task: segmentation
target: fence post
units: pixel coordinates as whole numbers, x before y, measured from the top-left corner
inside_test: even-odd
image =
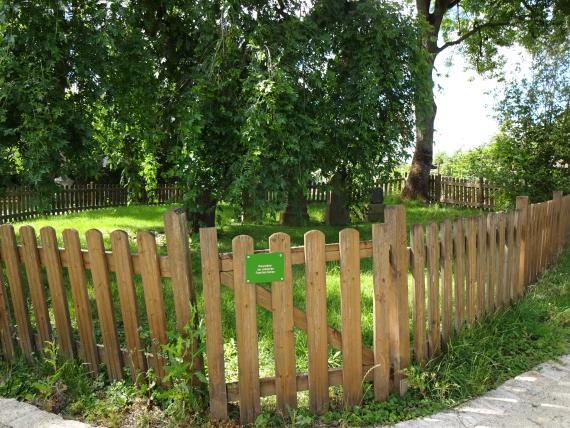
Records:
[[[170,272],[171,272],[173,293],[174,297],[177,330],[182,336],[186,334],[185,327],[189,326],[191,332],[194,332],[198,323],[198,313],[196,307],[196,295],[192,272],[192,263],[189,242],[188,222],[186,212],[182,209],[168,210],[164,215],[164,221]],[[200,345],[196,335],[192,340],[189,358],[193,360],[191,370],[195,373],[202,370],[203,364],[203,357],[198,351]],[[195,375],[192,379],[193,386],[200,383]]]
[[[520,240],[519,251],[519,268],[517,290],[519,298],[522,295],[526,286],[527,268],[527,251],[526,247],[528,223],[528,210],[529,200],[528,196],[518,196],[516,199],[516,209],[519,210],[519,214],[517,228],[517,234]]]

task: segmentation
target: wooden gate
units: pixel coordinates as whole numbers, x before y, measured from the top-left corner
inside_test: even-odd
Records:
[[[218,254],[217,233],[214,227],[201,229],[200,238],[211,416],[220,420],[228,418],[228,402],[239,401],[241,423],[252,423],[260,412],[260,397],[276,395],[278,408],[283,412],[297,407],[297,391],[309,391],[309,407],[315,413],[323,413],[328,407],[330,386],[341,385],[346,406],[358,404],[362,397],[362,381],[373,381],[375,398],[384,400],[391,389],[402,387],[400,369],[408,366],[410,359],[407,274],[408,266],[405,211],[401,205],[386,208],[386,223],[373,225],[373,240],[360,242],[358,230],[346,228],[339,233],[339,243],[326,244],[324,234],[314,230],[304,234],[304,246],[291,247],[289,235],[275,232],[269,239],[269,248],[255,253],[280,252],[284,253],[285,273],[283,281],[271,283],[271,291],[258,285],[246,283],[245,274],[245,256],[254,253],[254,242],[251,237],[243,235],[235,237],[232,242],[232,253]],[[222,285],[234,291],[239,383],[226,383],[223,344],[221,290]],[[361,324],[360,258],[373,258],[374,310],[373,350],[362,345]],[[258,305],[272,313],[275,362],[275,377],[260,379],[256,311]],[[341,324],[343,333],[327,325],[327,301],[326,264],[330,261],[340,261]],[[292,265],[305,264],[305,293],[307,313],[293,306]],[[296,373],[294,328],[306,331],[308,343],[308,373]],[[331,369],[328,364],[328,346],[342,351],[343,367]]]

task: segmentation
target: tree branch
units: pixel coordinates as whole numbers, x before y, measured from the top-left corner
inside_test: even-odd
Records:
[[[447,10],[448,10],[459,4],[461,0],[452,0],[452,2],[451,0],[447,6]]]
[[[509,22],[487,22],[480,25],[475,26],[470,30],[465,33],[455,40],[447,42],[440,47],[437,48],[437,53],[441,52],[447,48],[461,43],[468,38],[486,28],[496,27],[500,27],[505,26],[509,24]]]

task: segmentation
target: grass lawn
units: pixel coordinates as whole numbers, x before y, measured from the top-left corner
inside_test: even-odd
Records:
[[[161,234],[164,230],[162,215],[168,210],[176,206],[155,206],[133,205],[121,207],[106,208],[58,216],[49,216],[13,223],[17,233],[20,226],[29,225],[35,228],[38,235],[40,227],[51,226],[56,230],[59,240],[64,229],[71,228],[78,230],[82,243],[82,247],[86,247],[84,236],[89,229],[96,228],[102,232],[106,248],[110,249],[110,233],[117,229],[125,230],[130,237],[133,248],[137,248],[134,242],[137,231],[146,230]],[[254,238],[256,248],[267,248],[269,235],[276,232],[284,232],[290,234],[293,245],[303,245],[303,233],[309,230],[318,229],[325,233],[327,242],[338,242],[338,233],[343,227],[328,226],[324,224],[325,204],[310,204],[309,209],[310,221],[305,227],[289,227],[279,224],[276,216],[269,216],[264,219],[263,224],[243,224],[234,218],[234,211],[232,207],[222,204],[217,211],[220,251],[231,251],[231,241],[233,237],[242,234],[248,234]],[[416,203],[406,203],[407,224],[426,224],[430,222],[440,222],[447,218],[457,218],[478,215],[482,211],[475,209],[466,209]],[[371,240],[371,224],[356,221],[350,225],[360,231],[362,240]],[[400,203],[399,199],[390,196],[385,203],[392,204]],[[198,235],[192,237],[193,249],[197,249]]]

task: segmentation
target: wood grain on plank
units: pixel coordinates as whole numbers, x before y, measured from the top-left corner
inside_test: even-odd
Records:
[[[127,349],[128,363],[131,369],[131,377],[136,381],[139,374],[146,372],[146,366],[143,352],[144,350],[140,336],[139,331],[140,326],[139,319],[140,312],[137,303],[134,274],[128,236],[126,232],[121,230],[115,230],[110,235],[113,256],[115,260],[116,270],[116,277],[124,331]]]
[[[161,281],[159,261],[156,246],[156,240],[154,235],[149,232],[137,232],[137,243],[141,260],[141,277],[143,284],[145,304],[152,343],[152,348],[155,359],[155,370],[158,376],[162,378],[165,374],[164,369],[164,360],[160,356],[163,345],[167,344],[165,307],[164,306],[163,289]]]
[[[359,232],[354,229],[343,229],[339,234],[340,256],[341,311],[342,327],[343,336],[342,341],[343,369],[343,387],[344,403],[347,408],[360,403],[362,396],[362,351],[360,284],[360,258],[357,250],[359,243]]]
[[[46,269],[54,314],[58,342],[63,355],[70,359],[74,359],[75,351],[68,304],[67,292],[65,286],[63,272],[55,229],[48,226],[41,229],[40,233],[43,250],[43,258]]]
[[[234,257],[234,282],[236,325],[236,333],[238,353],[238,367],[240,387],[240,423],[245,424],[253,423],[260,412],[259,365],[259,356],[257,332],[256,298],[255,287],[246,283],[245,272],[245,260],[247,255],[253,253],[253,240],[250,236],[241,235],[233,238],[232,243],[232,249]]]
[[[290,236],[284,233],[274,233],[269,238],[269,248],[271,252],[277,252],[283,257],[284,265],[284,276],[282,281],[272,282],[272,307],[275,372],[277,395],[277,404],[280,411],[283,415],[288,415],[288,409],[295,409],[297,405],[296,376],[296,364],[293,307],[293,283],[290,246]]]
[[[439,232],[437,224],[432,223],[427,226],[427,260],[429,280],[428,285],[428,307],[429,311],[428,315],[429,333],[429,355],[434,357],[440,350],[441,343],[440,310],[440,277],[439,273],[440,265],[440,257]]]
[[[6,271],[12,305],[14,313],[20,348],[23,354],[26,358],[30,357],[33,351],[32,333],[27,306],[27,298],[23,284],[20,269],[20,261],[14,229],[11,224],[0,225],[0,241],[2,254],[2,258],[6,266]]]
[[[425,302],[426,304],[425,287],[425,246],[424,229],[422,225],[411,225],[412,266],[413,286],[414,291],[413,308],[414,342],[414,352],[417,363],[424,364],[427,360],[426,322]]]
[[[108,267],[103,244],[102,233],[98,230],[92,229],[86,232],[86,240],[91,262],[91,271],[95,293],[98,315],[105,348],[105,361],[107,368],[107,373],[112,380],[117,380],[122,379],[122,357],[119,345],[114,314]]]
[[[87,288],[86,274],[82,256],[79,235],[77,231],[73,229],[65,229],[62,234],[66,253],[68,254],[68,259],[69,263],[68,272],[75,312],[81,346],[80,351],[81,358],[87,364],[90,371],[97,374],[99,361],[93,326],[93,320]]]
[[[397,324],[391,327],[389,326],[388,307],[392,276],[390,264],[390,233],[388,224],[372,224],[372,230],[373,252],[373,283],[374,289],[373,312],[373,346],[375,359],[374,364],[374,391],[375,399],[381,401],[386,400],[390,391],[390,336],[389,334],[390,328],[398,328]]]
[[[28,285],[36,322],[36,327],[39,339],[39,349],[43,349],[46,343],[51,341],[52,336],[51,325],[48,308],[48,300],[41,267],[40,256],[38,250],[38,245],[34,229],[30,226],[22,226],[19,231],[22,243],[23,255],[22,260],[25,267]]]
[[[224,357],[222,323],[221,294],[221,287],[218,256],[218,248],[217,233],[215,228],[201,228],[200,233],[200,241],[204,306],[204,317],[206,332],[206,352],[208,364],[210,415],[213,419],[224,420],[228,418]]]
[[[308,365],[309,403],[312,413],[321,414],[328,409],[329,399],[328,382],[327,309],[326,273],[325,250],[325,235],[320,231],[313,230],[304,234],[305,261],[306,306],[311,309],[306,316],[306,328],[308,339]]]
[[[453,252],[452,229],[452,225],[450,220],[446,219],[443,223],[441,229],[441,257],[443,265],[442,280],[442,338],[445,343],[450,338],[453,326],[453,303],[452,299],[453,295]]]

